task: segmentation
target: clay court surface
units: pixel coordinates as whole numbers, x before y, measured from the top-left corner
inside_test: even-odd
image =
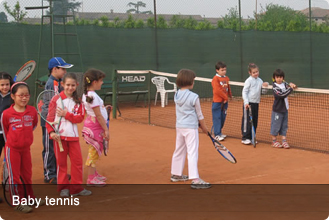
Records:
[[[110,132],[111,136],[109,157],[102,156],[98,164],[99,173],[106,176],[108,184],[169,184],[167,185],[108,185],[102,188],[92,187],[93,195],[88,197],[80,197],[80,206],[44,206],[34,210],[31,214],[22,214],[15,212],[5,203],[0,204],[1,217],[5,219],[287,219],[291,218],[302,219],[325,219],[328,215],[329,185],[230,185],[234,184],[329,184],[329,154],[293,149],[288,150],[271,148],[269,144],[260,143],[255,147],[242,145],[240,139],[228,137],[223,143],[235,156],[238,163],[232,164],[222,158],[214,148],[209,138],[200,132],[199,164],[199,171],[201,178],[213,184],[218,184],[207,190],[192,190],[189,185],[175,185],[170,182],[171,157],[175,147],[175,130],[167,128],[137,123],[121,119],[117,119],[110,122]],[[41,129],[39,126],[34,133],[34,142],[31,148],[33,167],[33,184],[43,184],[42,147],[42,138]],[[59,197],[55,185],[34,185],[35,194],[40,197]],[[87,146],[81,137],[81,145],[84,161],[86,158]],[[87,171],[84,171],[84,182],[87,177]],[[282,190],[270,192],[278,188]],[[307,205],[312,202],[312,206]]]

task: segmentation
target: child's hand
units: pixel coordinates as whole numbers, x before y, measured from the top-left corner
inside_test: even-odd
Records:
[[[61,117],[65,117],[65,116],[67,112],[68,111],[66,107],[65,106],[64,110],[59,107],[58,106],[56,112],[57,116]]]
[[[107,110],[108,115],[111,113],[112,107],[111,105],[107,105],[106,107],[105,105],[105,109]]]
[[[246,104],[245,107],[246,110],[248,110],[250,106],[248,105],[250,104]]]
[[[105,106],[105,107],[108,112],[112,110],[112,106],[110,105],[109,105]]]
[[[51,131],[50,136],[54,141],[58,142],[60,140],[60,136],[54,132],[52,132]]]
[[[289,83],[289,86],[294,89],[298,87],[293,83]]]
[[[268,82],[264,82],[262,85],[262,87],[266,88],[270,85],[269,84]]]
[[[110,140],[109,133],[109,132],[107,129],[103,134],[103,138],[108,141]]]

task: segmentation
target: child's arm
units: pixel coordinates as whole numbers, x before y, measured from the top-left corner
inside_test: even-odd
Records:
[[[57,116],[61,116],[65,118],[67,120],[74,124],[80,123],[84,120],[85,114],[84,107],[82,103],[79,106],[78,112],[75,114],[68,112],[67,108],[65,106],[64,110],[58,107],[56,112],[57,114]]]
[[[205,120],[203,119],[198,121],[200,122],[199,123],[200,127],[205,134],[208,134],[208,129],[205,123]]]
[[[289,82],[289,86],[293,89],[297,88],[297,86],[293,83],[291,82],[290,84]]]
[[[230,84],[228,82],[228,97],[232,99],[232,94]]]
[[[201,110],[201,107],[200,102],[198,97],[195,104],[195,107],[196,111],[199,121],[199,126],[202,130],[204,133],[208,134],[208,129],[205,123],[204,117]]]
[[[56,113],[57,103],[56,105],[57,98],[56,100],[55,97],[50,101],[49,105],[47,118],[46,118],[48,122],[53,122],[55,121]],[[53,140],[58,141],[59,141],[60,137],[58,134],[56,134],[53,128],[46,122],[46,128],[48,133]]]
[[[34,112],[33,126],[33,129],[34,131],[37,126],[38,124],[38,115],[36,109]]]
[[[9,127],[8,123],[7,118],[5,115],[5,113],[2,113],[1,118],[1,124],[4,136],[5,138],[7,134],[8,133]]]
[[[287,97],[293,90],[293,88],[292,87],[288,87],[288,89],[284,91],[274,83],[273,86],[273,91],[274,97],[283,99]]]
[[[251,85],[249,79],[248,81],[249,77],[245,82],[242,92],[242,95],[245,108],[248,109],[249,107],[249,103],[248,96],[250,88]]]
[[[109,140],[109,131],[107,127],[106,122],[101,113],[100,108],[101,107],[97,106],[92,108],[95,114],[97,120],[103,129],[104,131],[104,135],[103,137],[107,140]]]
[[[269,84],[268,82],[263,82],[262,85],[261,94],[266,94],[268,92],[268,88]]]

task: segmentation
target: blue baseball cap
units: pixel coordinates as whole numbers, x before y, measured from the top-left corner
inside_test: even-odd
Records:
[[[63,58],[59,57],[54,57],[50,59],[48,65],[48,69],[50,70],[55,67],[68,68],[74,67],[73,66],[73,64],[66,63]]]

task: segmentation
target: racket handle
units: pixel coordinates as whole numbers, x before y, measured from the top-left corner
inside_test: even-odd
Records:
[[[64,151],[63,146],[61,140],[59,140],[58,143],[60,152],[63,152]]]
[[[103,145],[104,155],[107,156],[108,152],[108,141],[104,139],[103,140]]]

